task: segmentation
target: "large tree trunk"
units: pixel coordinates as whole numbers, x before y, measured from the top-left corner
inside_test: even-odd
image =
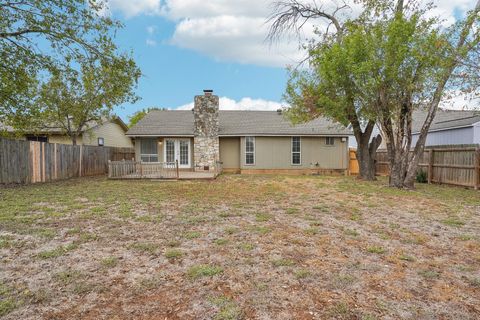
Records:
[[[364,180],[371,181],[376,180],[375,174],[376,170],[375,164],[376,160],[376,152],[382,141],[381,135],[378,135],[370,141],[371,136],[375,125],[374,121],[370,120],[367,124],[363,132],[356,113],[352,112],[350,114],[350,119],[354,133],[355,138],[357,142],[357,147],[356,156],[359,166],[359,173],[358,178]]]
[[[407,174],[407,170],[408,166],[406,164],[408,161],[408,149],[406,153],[405,150],[400,150],[396,149],[393,157],[394,161],[390,160],[390,170],[389,185],[392,187],[403,188],[405,179]]]
[[[380,145],[382,140],[380,134],[373,138],[371,142],[369,142],[370,135],[363,134],[361,139],[357,143],[357,148],[356,155],[359,166],[359,173],[358,178],[364,180],[371,181],[376,180],[376,151]]]

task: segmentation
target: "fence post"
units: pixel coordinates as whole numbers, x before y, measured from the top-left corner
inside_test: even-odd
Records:
[[[81,177],[82,175],[82,168],[83,152],[83,147],[84,146],[80,145],[80,150],[79,155],[80,153],[79,160],[79,175],[77,176]]]
[[[57,160],[57,145],[55,142],[54,147],[54,179],[52,180],[56,180],[58,179],[58,175]]]
[[[141,160],[139,164],[140,166],[140,178],[143,178],[143,163]]]
[[[108,160],[108,178],[111,178],[112,175],[112,171],[111,160]]]
[[[475,151],[475,155],[474,182],[474,188],[475,190],[479,190],[480,186],[480,147],[477,147]]]
[[[434,154],[434,149],[430,149],[429,152],[429,158],[428,171],[427,173],[428,177],[427,178],[428,184],[431,184],[433,179],[433,172]]]
[[[178,160],[175,161],[176,169],[176,178],[179,179],[179,167]]]

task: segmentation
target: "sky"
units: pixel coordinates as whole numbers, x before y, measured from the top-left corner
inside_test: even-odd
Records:
[[[267,19],[272,9],[270,0],[103,0],[108,4],[105,13],[122,22],[125,26],[118,31],[115,41],[121,51],[131,51],[143,74],[135,93],[142,98],[134,104],[125,104],[115,109],[115,113],[127,122],[129,115],[140,109],[152,107],[191,109],[194,95],[202,94],[202,89],[212,89],[220,98],[220,109],[242,109],[275,110],[283,106],[282,98],[288,76],[286,66],[294,66],[305,57],[305,53],[298,47],[298,39],[294,37],[286,37],[272,45],[265,41],[268,29]],[[432,13],[441,15],[449,25],[454,19],[473,6],[472,0],[435,0],[437,7]],[[312,34],[313,26],[308,24],[302,37],[307,37]],[[325,0],[326,6],[334,6],[336,0]],[[350,13],[354,14],[357,9],[353,6]]]

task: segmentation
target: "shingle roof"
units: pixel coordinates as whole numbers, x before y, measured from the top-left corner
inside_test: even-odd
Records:
[[[91,121],[86,123],[84,129],[81,131],[84,132],[106,123],[110,122],[114,122],[121,126],[126,131],[128,127],[119,116],[113,116],[111,119],[105,118],[100,121]],[[38,129],[25,130],[24,133],[47,134],[64,134],[65,130],[60,127],[53,126],[46,128],[36,128]],[[17,131],[14,127],[6,125],[0,123],[0,131],[7,131],[5,132],[13,133]]]
[[[480,121],[480,111],[475,111],[451,110],[439,109],[437,112],[429,131],[442,130],[446,130],[452,128],[463,127],[470,126]],[[424,111],[415,111],[413,115],[412,132],[417,133],[419,132],[425,120],[427,113]]]
[[[324,118],[318,118],[304,124],[292,125],[288,119],[274,111],[231,111],[219,110],[219,136],[265,135],[329,135],[346,136],[351,134],[350,130],[340,124],[336,124]],[[141,120],[127,132],[127,136],[193,136],[193,129],[194,119],[192,111],[174,110],[155,110],[150,112]]]

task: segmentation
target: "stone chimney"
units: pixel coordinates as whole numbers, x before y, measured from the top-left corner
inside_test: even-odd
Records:
[[[218,136],[219,124],[219,97],[213,94],[213,90],[204,90],[204,95],[199,95],[194,97],[194,107],[193,111],[194,115],[194,165],[195,171],[214,171],[217,164],[216,162],[219,161],[219,140]]]

